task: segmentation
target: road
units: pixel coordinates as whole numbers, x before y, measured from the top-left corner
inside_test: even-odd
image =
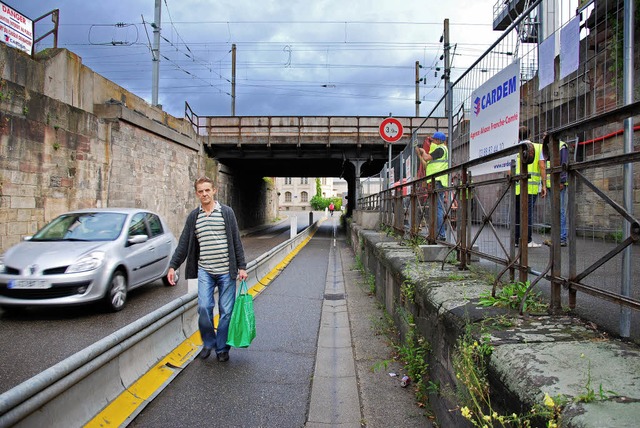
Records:
[[[187,293],[187,283],[182,277],[175,287],[167,287],[159,280],[134,290],[130,294],[126,307],[119,313],[105,313],[98,305],[58,308],[28,308],[22,311],[9,313],[3,312],[0,308],[0,393],[4,392],[55,364],[183,295]],[[248,233],[242,239],[247,261],[253,260],[275,246],[289,239],[290,235],[289,220],[286,213],[279,215],[283,220],[277,224]],[[309,218],[307,213],[290,213],[298,217],[297,226],[298,232],[308,226]],[[321,215],[315,212],[316,219]]]

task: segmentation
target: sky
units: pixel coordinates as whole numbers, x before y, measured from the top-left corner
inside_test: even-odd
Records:
[[[443,94],[443,45],[440,41],[445,19],[449,19],[453,81],[501,35],[492,30],[494,0],[396,0],[392,1],[370,0],[161,0],[161,28],[159,102],[170,115],[184,117],[185,100],[198,116],[227,116],[232,114],[232,45],[236,44],[235,115],[243,116],[414,116],[416,112],[416,60],[420,65],[420,116],[426,116]],[[82,0],[1,0],[33,20],[55,9],[60,10],[58,47],[66,48],[80,56],[84,65],[151,103],[152,99],[152,43],[155,0],[112,0],[101,2]],[[52,26],[36,24],[36,37]],[[53,38],[48,37],[37,49],[51,47]]]

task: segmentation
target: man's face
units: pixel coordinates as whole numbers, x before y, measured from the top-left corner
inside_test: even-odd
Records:
[[[206,182],[204,183],[199,183],[196,187],[196,193],[202,205],[207,205],[213,202],[213,199],[217,189],[213,187],[211,183]]]

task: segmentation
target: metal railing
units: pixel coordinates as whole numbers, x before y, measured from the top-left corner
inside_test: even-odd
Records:
[[[434,179],[417,177],[415,156],[409,146],[399,163],[412,156],[411,182],[390,188],[379,194],[382,223],[408,236],[423,235],[432,243],[437,236],[428,229],[434,227],[436,193],[441,192],[445,200],[449,239],[439,242],[455,248],[463,265],[471,253],[500,266],[500,275],[526,271],[533,287],[543,280],[549,282],[550,304],[552,312],[559,312],[563,303],[562,288],[568,289],[566,305],[580,312],[575,296],[578,291],[585,295],[585,305],[598,306],[596,323],[614,310],[621,311],[619,334],[628,338],[630,322],[630,309],[639,310],[640,288],[630,280],[640,275],[637,224],[633,211],[640,185],[633,171],[639,157],[634,152],[634,135],[640,128],[633,125],[633,118],[640,114],[640,92],[634,89],[633,71],[638,72],[638,64],[632,64],[640,45],[634,22],[636,15],[631,0],[598,0],[583,3],[577,10],[567,2],[561,2],[555,12],[559,27],[542,22],[534,37],[523,37],[523,28],[540,19],[539,13],[540,0],[531,0],[491,47],[457,77],[452,74],[451,89],[443,95],[427,116],[444,116],[447,104],[451,105],[451,134],[448,139],[450,163],[450,186],[432,191],[427,182]],[[542,141],[545,134],[549,134],[551,188],[547,198],[538,197],[533,218],[518,220],[524,225],[529,221],[533,224],[535,242],[550,241],[550,249],[515,247],[512,228],[515,218],[515,196],[512,192],[513,180],[507,171],[472,176],[464,174],[473,161],[470,133],[474,91],[516,60],[520,63],[520,107],[518,123],[528,127],[533,141]],[[563,31],[578,23],[578,67],[571,71],[562,73],[564,55],[557,55],[563,48]],[[563,171],[568,175],[568,205],[566,211],[570,237],[567,248],[559,245],[560,218],[559,177]],[[545,66],[553,70],[551,82],[541,83],[539,51],[542,42],[559,41],[553,49],[553,62]],[[569,143],[570,160],[561,166],[557,148],[559,139]]]
[[[36,39],[34,40],[33,44],[32,57],[35,57],[36,53],[36,44],[45,39],[48,35],[53,35],[53,48],[58,48],[58,37],[59,15],[59,9],[55,9],[33,20],[34,31],[37,23],[50,16],[53,24],[53,28],[45,32]]]

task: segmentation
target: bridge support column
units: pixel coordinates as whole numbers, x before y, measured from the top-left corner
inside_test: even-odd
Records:
[[[367,161],[360,159],[356,159],[354,160],[350,160],[349,162],[354,165],[355,169],[355,199],[352,205],[354,209],[357,208],[357,202],[360,197],[361,186],[360,183],[361,169],[362,165]]]

